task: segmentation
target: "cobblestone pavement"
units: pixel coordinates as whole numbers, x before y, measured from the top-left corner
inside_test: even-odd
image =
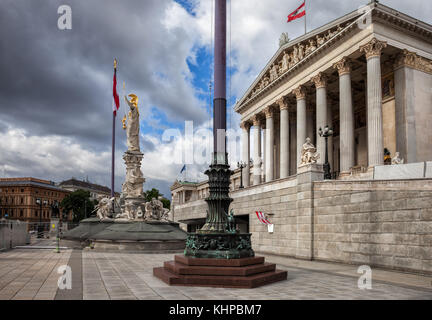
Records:
[[[288,270],[288,280],[254,289],[237,289],[169,286],[151,275],[153,267],[162,266],[164,261],[173,260],[173,254],[128,254],[65,250],[58,254],[50,250],[38,249],[18,249],[0,253],[0,299],[63,299],[68,298],[79,299],[82,294],[82,299],[176,299],[180,300],[193,299],[234,299],[249,300],[272,299],[427,299],[432,300],[432,289],[409,287],[373,281],[373,290],[358,290],[356,277],[341,275],[295,267],[278,266],[278,268]],[[57,290],[57,281],[60,276],[57,272],[57,266],[70,263],[77,267],[72,266],[73,294],[64,294]]]

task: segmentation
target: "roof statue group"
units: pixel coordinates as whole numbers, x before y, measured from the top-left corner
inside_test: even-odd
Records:
[[[126,131],[127,137],[127,146],[128,148],[123,157],[126,165],[126,176],[125,181],[122,186],[122,190],[120,198],[120,203],[116,202],[115,198],[101,198],[95,210],[100,220],[108,220],[115,219],[115,221],[159,221],[163,220],[168,221],[169,210],[163,207],[163,203],[158,199],[154,198],[150,201],[146,202],[143,192],[143,185],[145,179],[141,170],[141,162],[144,154],[140,152],[139,131],[139,121],[138,98],[135,94],[129,94],[130,100],[125,96],[125,100],[130,109],[127,121],[123,118],[123,127]]]
[[[295,45],[290,51],[287,49],[283,51],[279,60],[268,67],[265,75],[262,80],[257,83],[248,97],[249,98],[257,94],[268,86],[278,78],[310,54],[315,51],[327,41],[334,37],[337,34],[342,31],[345,26],[339,25],[333,29],[329,30],[325,33],[316,35],[314,39],[309,39]],[[290,41],[288,34],[289,33],[283,32],[279,39],[279,47],[281,48]]]

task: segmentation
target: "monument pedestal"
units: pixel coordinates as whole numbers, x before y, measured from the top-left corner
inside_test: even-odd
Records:
[[[153,268],[153,275],[170,285],[193,286],[237,288],[253,288],[287,279],[287,271],[277,270],[275,264],[265,263],[264,257],[252,257],[237,259],[217,259],[195,258],[182,255],[176,255],[173,261],[165,262],[163,267]]]
[[[62,239],[67,240],[70,245],[74,247],[83,248],[90,245],[90,247],[97,251],[113,251],[134,252],[157,253],[166,253],[181,252],[184,248],[187,234],[179,228],[178,223],[161,221],[123,221],[108,219],[101,221],[97,218],[89,218],[81,221],[79,226],[63,234]]]
[[[255,257],[251,242],[251,234],[242,234],[236,232],[233,212],[228,213],[229,206],[232,200],[229,196],[229,188],[231,171],[225,157],[225,164],[218,164],[216,160],[205,173],[209,176],[209,184],[210,194],[206,201],[209,207],[205,225],[195,233],[189,233],[186,242],[186,247],[183,256],[176,256],[174,261],[165,262],[163,267],[153,268],[153,275],[170,285],[242,288],[252,288],[287,279],[287,271],[276,270],[276,265],[265,263],[263,257]]]

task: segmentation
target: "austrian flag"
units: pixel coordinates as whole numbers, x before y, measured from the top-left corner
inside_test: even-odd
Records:
[[[114,101],[113,106],[113,112],[115,117],[116,115],[116,113],[119,108],[120,104],[119,97],[117,93],[117,87],[116,89],[117,81],[116,73],[117,69],[117,60],[114,60],[114,67],[113,86],[113,97]]]
[[[256,214],[259,221],[264,224],[271,225],[271,224],[266,218],[263,212],[259,211],[260,212],[256,211]]]
[[[305,1],[303,1],[303,3],[294,11],[290,14],[288,16],[288,21],[286,22],[290,22],[298,18],[304,17],[306,13],[305,8]]]

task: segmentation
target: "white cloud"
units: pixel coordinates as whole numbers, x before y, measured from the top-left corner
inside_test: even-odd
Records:
[[[59,181],[74,176],[78,178],[83,178],[89,175],[96,182],[105,184],[109,181],[111,172],[111,154],[109,151],[101,152],[96,152],[84,149],[81,145],[70,139],[65,138],[61,136],[43,136],[31,135],[23,129],[18,129],[9,127],[7,131],[0,132],[0,149],[4,151],[0,155],[0,174],[7,177],[26,176],[31,176]],[[121,156],[117,154],[117,171],[123,170],[121,162]]]

